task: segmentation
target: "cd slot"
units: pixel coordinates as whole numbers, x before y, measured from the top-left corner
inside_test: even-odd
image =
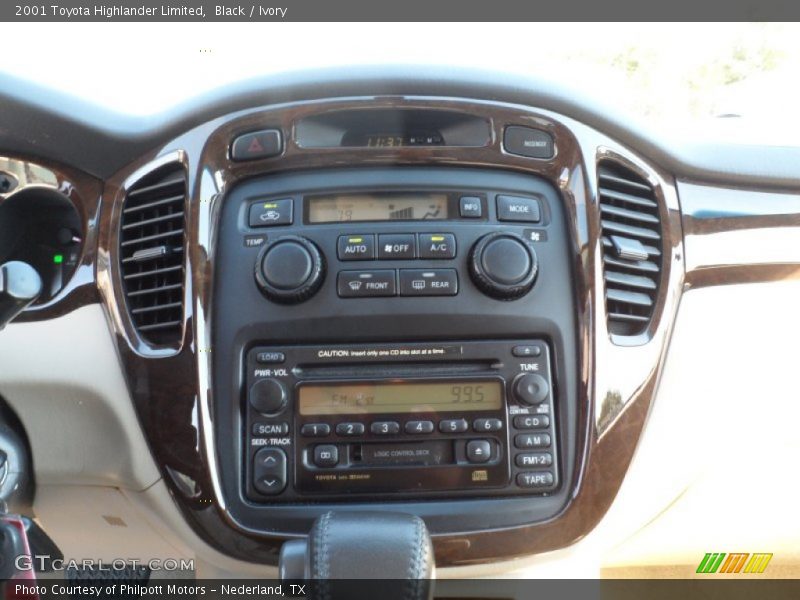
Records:
[[[293,373],[297,378],[310,379],[390,378],[411,377],[419,377],[422,372],[425,377],[473,374],[478,375],[493,374],[504,366],[501,362],[494,360],[479,360],[475,361],[462,361],[450,363],[427,363],[417,362],[401,363],[342,364],[310,365],[298,365],[293,369]]]

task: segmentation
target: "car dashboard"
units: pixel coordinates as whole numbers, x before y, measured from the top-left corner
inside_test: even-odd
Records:
[[[671,147],[596,105],[542,82],[513,80],[487,73],[444,73],[411,69],[389,75],[361,71],[301,74],[248,84],[186,108],[141,131],[77,121],[58,107],[24,106],[21,129],[0,140],[0,261],[26,261],[40,273],[46,291],[0,334],[0,392],[28,433],[37,484],[35,507],[56,540],[72,516],[93,524],[98,515],[156,515],[185,547],[195,545],[233,572],[275,567],[283,543],[306,536],[315,520],[329,511],[403,512],[421,517],[430,531],[437,568],[446,573],[502,572],[539,556],[562,556],[611,527],[622,508],[630,519],[618,536],[631,537],[690,488],[705,430],[725,422],[723,395],[740,418],[761,413],[748,393],[715,383],[728,375],[720,345],[738,340],[743,357],[756,350],[747,337],[761,317],[715,323],[719,298],[741,308],[759,299],[730,299],[733,289],[792,284],[799,268],[800,176],[790,168],[798,149]],[[788,316],[777,309],[756,339],[768,342]],[[747,421],[730,439],[732,452],[756,421]],[[80,505],[94,496],[100,511]]]

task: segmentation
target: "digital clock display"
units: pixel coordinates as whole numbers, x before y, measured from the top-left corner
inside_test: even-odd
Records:
[[[448,219],[448,195],[443,193],[372,193],[332,194],[308,197],[308,223],[358,222],[371,221],[407,221]]]
[[[398,382],[358,384],[322,384],[304,385],[299,388],[298,404],[301,415],[323,415],[449,412],[496,410],[502,407],[502,384],[496,380],[483,381],[482,380],[451,382]]]

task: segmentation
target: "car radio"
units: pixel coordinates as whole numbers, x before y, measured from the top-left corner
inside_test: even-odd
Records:
[[[547,494],[558,487],[555,399],[548,343],[538,340],[288,346],[253,346],[247,352],[243,403],[245,496],[256,502],[274,502],[346,498],[365,493],[378,498],[381,494],[422,496]]]

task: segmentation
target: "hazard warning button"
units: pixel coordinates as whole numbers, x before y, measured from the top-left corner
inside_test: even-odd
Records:
[[[242,135],[234,139],[231,150],[231,156],[234,161],[242,161],[251,160],[273,156],[280,154],[282,150],[282,139],[280,130],[263,130]]]

